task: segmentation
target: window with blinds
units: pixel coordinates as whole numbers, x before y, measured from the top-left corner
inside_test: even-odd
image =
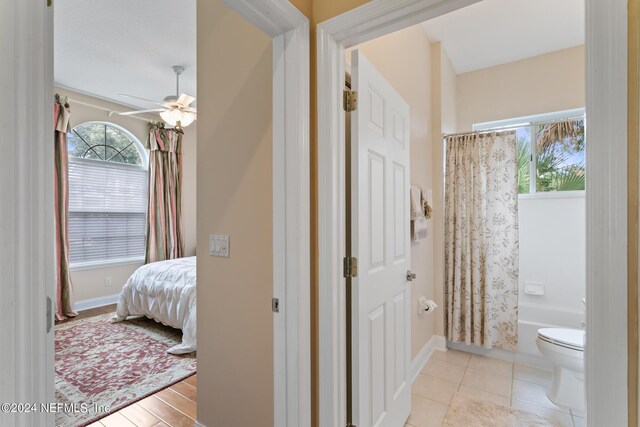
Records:
[[[69,231],[70,261],[73,266],[130,260],[143,258],[145,247],[148,176],[143,148],[135,138],[123,129],[108,123],[87,123],[74,128],[68,137],[69,159]]]

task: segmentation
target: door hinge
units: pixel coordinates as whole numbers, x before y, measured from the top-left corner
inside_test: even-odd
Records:
[[[52,6],[52,0],[47,0],[47,6],[50,7]]]
[[[358,259],[355,257],[345,257],[343,261],[343,274],[344,278],[354,278],[358,276]]]
[[[356,110],[358,101],[358,95],[357,91],[344,90],[343,95],[343,107],[346,112],[351,112]]]
[[[53,326],[53,303],[51,297],[47,296],[46,303],[46,331],[48,334],[51,330]]]
[[[272,298],[272,311],[275,313],[279,313],[280,309],[280,305],[279,298]]]

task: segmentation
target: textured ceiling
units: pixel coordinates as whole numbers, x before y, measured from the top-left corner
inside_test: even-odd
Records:
[[[484,0],[469,6],[426,22],[423,26],[431,42],[442,42],[457,73],[459,74],[583,44],[585,35],[585,11],[584,0]]]
[[[181,77],[181,91],[196,96],[196,21],[195,0],[56,0],[54,10],[54,76],[56,84],[118,102],[143,108],[154,108],[152,104],[118,96],[120,92],[161,101],[166,96],[175,93],[175,77],[170,66],[179,65],[186,67]]]

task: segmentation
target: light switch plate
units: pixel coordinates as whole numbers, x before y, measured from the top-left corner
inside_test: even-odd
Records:
[[[229,235],[209,235],[209,251],[211,256],[222,257],[229,257]]]

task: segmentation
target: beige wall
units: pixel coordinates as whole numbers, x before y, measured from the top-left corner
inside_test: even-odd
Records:
[[[273,424],[274,386],[273,356],[272,271],[272,50],[270,38],[232,11],[219,0],[197,1],[198,54],[198,107],[199,111],[197,171],[199,184],[197,192],[198,254],[198,421],[207,426],[269,426]],[[230,258],[215,258],[208,255],[208,234],[230,234]]]
[[[146,141],[148,129],[148,122],[129,117],[116,115],[109,116],[107,111],[82,105],[74,101],[82,102],[117,111],[127,111],[131,108],[66,89],[56,88],[55,92],[70,97],[72,127],[91,121],[104,121],[116,124],[128,130],[142,143]],[[78,270],[72,270],[71,276],[74,288],[74,297],[76,301],[83,301],[118,294],[129,277],[142,263],[134,263],[126,265]],[[195,229],[196,203],[195,197],[196,179],[196,131],[194,125],[185,129],[183,149],[183,215],[185,231],[185,249],[187,255],[195,255],[196,237]],[[106,277],[111,277],[112,287],[106,287],[104,281]],[[142,116],[149,119],[157,119],[157,116]]]
[[[581,107],[585,107],[585,66],[584,45],[570,48],[522,60],[459,75],[457,81],[457,131],[469,131],[474,123],[513,118]]]
[[[433,214],[434,258],[433,280],[434,284],[434,300],[442,308],[434,314],[435,320],[434,331],[435,335],[444,335],[444,314],[445,310],[444,297],[444,183],[443,179],[444,173],[444,147],[442,141],[442,134],[456,131],[456,119],[457,77],[446,51],[441,43],[435,43],[431,45],[432,65],[432,77],[431,81],[432,95],[432,138],[433,142],[432,159],[434,210]]]
[[[356,46],[372,63],[400,94],[411,107],[411,183],[426,188],[433,188],[432,161],[431,107],[431,52],[429,42],[421,26],[415,26]],[[433,335],[435,315],[417,315],[416,304],[417,298],[423,295],[430,299],[434,298],[433,274],[434,246],[433,221],[429,221],[429,239],[411,245],[411,269],[418,276],[412,283],[412,299],[410,303],[412,324],[412,357],[413,359]]]

